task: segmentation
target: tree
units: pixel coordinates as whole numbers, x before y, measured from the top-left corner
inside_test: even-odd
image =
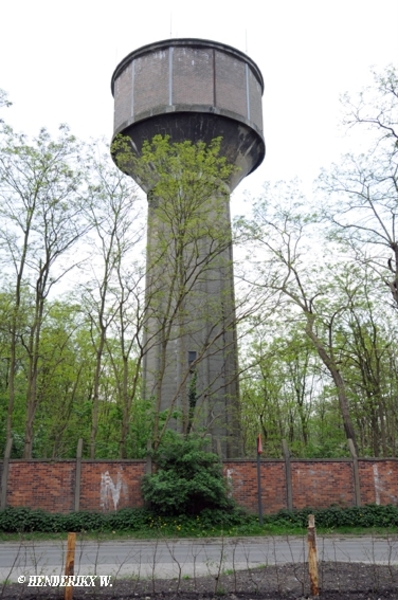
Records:
[[[44,129],[30,144],[23,135],[16,134],[11,128],[4,128],[0,147],[0,195],[1,203],[0,256],[5,274],[13,274],[13,306],[10,330],[9,397],[7,421],[7,440],[11,434],[15,390],[16,358],[17,343],[20,339],[28,357],[26,404],[25,446],[24,455],[28,459],[32,456],[33,424],[38,403],[37,389],[40,354],[41,332],[49,293],[55,286],[77,263],[72,260],[62,263],[61,258],[65,260],[73,247],[87,230],[88,226],[83,217],[82,207],[84,195],[81,167],[81,147],[65,126],[61,127],[59,138],[54,141]],[[22,294],[24,286],[29,286],[32,291],[33,307],[29,324],[21,331],[21,318]]]
[[[8,99],[8,95],[4,90],[0,89],[0,108],[4,107],[8,107],[12,105],[12,104]],[[2,123],[3,122],[0,118],[0,123]]]
[[[246,350],[244,359],[247,369],[241,380],[242,410],[242,426],[245,436],[245,444],[246,454],[254,454],[256,447],[256,438],[260,430],[262,434],[264,453],[268,456],[280,456],[283,438],[288,440],[290,448],[294,454],[307,455],[312,435],[311,415],[315,408],[315,403],[322,387],[320,383],[320,371],[316,355],[310,341],[306,339],[305,333],[299,323],[288,324],[285,319],[277,317],[274,312],[273,322],[257,319],[252,336],[252,341]]]
[[[396,422],[396,398],[390,389],[395,389],[398,382],[397,373],[390,367],[396,353],[394,341],[396,334],[397,324],[393,314],[388,314],[383,303],[383,294],[378,276],[368,267],[357,274],[361,282],[361,302],[357,301],[348,307],[345,325],[340,334],[344,340],[342,355],[342,368],[351,399],[352,410],[359,434],[359,443],[362,454],[375,456],[395,454]]]
[[[359,127],[369,130],[369,147],[363,154],[345,156],[341,162],[330,170],[324,170],[320,179],[322,193],[326,192],[323,210],[325,219],[332,224],[331,237],[345,242],[354,251],[354,255],[363,263],[371,265],[391,292],[396,307],[398,308],[398,239],[397,235],[398,209],[398,75],[394,67],[390,67],[382,74],[374,73],[375,86],[365,90],[353,99],[347,94],[342,101],[346,112],[345,124],[351,127]]]
[[[241,219],[239,225],[246,238],[252,241],[252,249],[253,271],[256,275],[253,285],[264,288],[268,295],[270,289],[273,293],[274,308],[283,309],[288,320],[295,319],[299,322],[333,381],[339,402],[340,409],[347,438],[351,438],[356,445],[356,436],[350,412],[346,386],[340,364],[340,348],[338,342],[338,325],[348,306],[357,295],[358,282],[350,276],[350,265],[344,266],[341,274],[336,278],[333,265],[327,263],[327,255],[323,250],[317,255],[315,246],[310,247],[309,240],[314,237],[316,220],[315,215],[306,210],[304,200],[297,191],[297,181],[289,186],[279,184],[273,190],[269,185],[265,189],[265,198],[254,206],[253,220]],[[336,294],[337,291],[343,291],[344,298]],[[256,261],[256,251],[259,255]]]
[[[106,359],[113,372],[115,380],[111,401],[116,402],[120,409],[120,458],[127,458],[127,441],[131,419],[132,404],[140,389],[141,364],[143,356],[140,338],[143,322],[142,310],[143,278],[143,265],[137,261],[137,249],[143,237],[143,222],[140,216],[140,203],[135,187],[114,166],[109,164],[109,156],[89,161],[89,200],[85,208],[87,221],[91,224],[92,254],[89,267],[88,282],[85,286],[85,297],[83,305],[90,324],[92,342],[95,354],[95,366],[93,376],[92,403],[92,421],[90,439],[90,457],[94,460],[99,419],[101,387],[105,379],[104,364]]]
[[[87,358],[84,354],[81,341],[83,337],[84,324],[80,306],[74,302],[56,300],[47,304],[46,315],[42,326],[40,340],[40,355],[38,365],[37,392],[37,407],[33,454],[38,457],[55,459],[61,457],[75,457],[78,437],[85,437],[85,424],[81,416],[85,398],[85,388],[87,373]]]

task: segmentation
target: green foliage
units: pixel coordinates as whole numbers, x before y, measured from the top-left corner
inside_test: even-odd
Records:
[[[281,510],[275,515],[269,515],[265,517],[265,522],[271,522],[275,524],[296,527],[308,527],[308,514],[314,514],[316,526],[320,528],[352,528],[394,527],[398,527],[398,506],[394,505],[381,506],[371,504],[360,507],[354,507],[344,508],[333,506],[326,509],[314,509],[308,508],[296,511]]]
[[[13,439],[12,458],[23,457],[29,405],[31,416],[31,456],[38,458],[74,458],[78,439],[84,438],[84,456],[88,455],[95,401],[98,405],[95,458],[145,458],[148,438],[166,448],[170,420],[182,425],[184,432],[199,431],[195,422],[203,396],[200,378],[192,371],[183,381],[171,408],[164,411],[160,396],[144,400],[140,380],[145,343],[143,339],[143,268],[137,245],[141,230],[140,211],[131,182],[101,157],[101,150],[79,143],[64,126],[54,139],[43,129],[33,142],[4,125],[0,118],[0,260],[2,271],[0,298],[0,454],[4,451],[9,424]],[[281,439],[287,439],[292,456],[316,458],[348,455],[337,389],[313,344],[319,340],[342,379],[360,456],[398,456],[398,385],[397,318],[389,304],[398,302],[398,259],[396,226],[398,137],[396,118],[398,72],[390,66],[361,95],[344,97],[345,125],[369,131],[369,144],[322,174],[316,207],[300,194],[298,183],[264,187],[264,198],[253,205],[254,219],[239,221],[239,231],[252,261],[253,283],[246,293],[255,298],[258,308],[242,336],[241,420],[247,457],[255,452],[257,435],[261,430],[265,457],[281,457]],[[210,145],[190,143],[171,144],[168,136],[157,136],[143,145],[140,157],[133,155],[127,138],[116,139],[114,148],[123,169],[134,171],[151,192],[149,198],[156,223],[156,248],[150,248],[153,287],[147,290],[167,350],[179,326],[187,336],[197,325],[185,302],[195,280],[206,279],[208,269],[225,268],[223,249],[231,243],[229,221],[221,218],[233,169],[220,154],[221,140],[216,138]],[[201,291],[197,317],[220,325],[226,320],[225,303],[204,303]],[[70,297],[58,285],[77,261],[84,271]],[[183,486],[173,475],[159,475],[163,501],[171,489]],[[202,256],[202,239],[214,241],[209,258]],[[9,104],[6,93],[0,90],[1,115]],[[251,276],[247,259],[242,270],[246,284]],[[106,329],[103,348],[99,354],[101,327]],[[206,482],[197,477],[197,488],[206,489]],[[45,517],[35,512],[31,525]],[[311,344],[306,338],[306,325],[312,332]],[[198,367],[204,353],[198,348]],[[238,293],[237,314],[242,311]]]
[[[55,514],[51,514],[41,510],[32,510],[28,508],[20,507],[15,508],[6,508],[0,512],[0,530],[8,533],[27,532],[39,531],[49,533],[63,530],[62,525],[63,515]]]
[[[220,509],[229,510],[234,506],[234,502],[228,495],[228,491],[222,473],[222,465],[217,455],[204,450],[203,440],[189,436],[185,438],[176,438],[161,448],[156,460],[158,469],[156,473],[143,477],[142,491],[145,502],[156,513],[160,515],[176,515],[187,514],[196,515],[205,509]]]
[[[225,192],[225,183],[235,170],[234,166],[228,163],[226,158],[220,155],[222,137],[214,138],[210,144],[203,142],[193,143],[189,140],[171,143],[169,135],[155,135],[152,140],[144,140],[140,157],[133,152],[129,137],[119,134],[113,142],[111,151],[120,169],[128,173],[133,172],[136,179],[152,190],[155,196],[175,202],[186,196],[199,201],[204,198],[210,198],[220,191]],[[179,209],[185,208],[181,204]]]
[[[203,536],[220,534],[237,535],[258,535],[270,530],[284,533],[306,531],[309,514],[314,514],[317,528],[330,531],[341,529],[347,530],[378,528],[398,528],[398,506],[394,505],[381,506],[377,505],[364,505],[366,506],[343,508],[335,506],[324,509],[315,509],[307,508],[295,511],[283,510],[271,515],[265,515],[263,528],[259,527],[257,515],[249,514],[236,507],[228,511],[222,510],[206,509],[197,515],[161,516],[145,509],[137,508],[133,509],[127,508],[111,513],[99,513],[82,511],[65,514],[56,514],[20,507],[14,508],[10,507],[0,511],[0,532],[9,533],[29,533],[33,532],[58,533],[72,531],[84,533],[97,532],[129,532],[141,536],[151,536],[159,534],[167,536]]]

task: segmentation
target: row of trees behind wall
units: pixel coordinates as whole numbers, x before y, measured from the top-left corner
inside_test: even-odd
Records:
[[[345,125],[366,131],[367,146],[362,148],[321,172],[312,198],[304,198],[298,181],[265,185],[261,198],[253,200],[250,215],[235,220],[234,228],[236,293],[239,344],[240,420],[246,457],[255,455],[257,434],[262,433],[264,456],[280,457],[282,439],[287,439],[293,455],[304,457],[339,457],[347,454],[346,438],[353,438],[359,456],[396,456],[398,448],[398,124],[398,76],[392,66],[374,77],[374,86],[357,95],[344,97]],[[0,99],[3,120],[0,124],[0,449],[13,437],[12,458],[74,458],[78,438],[84,438],[86,458],[144,458],[154,433],[169,416],[155,412],[152,398],[143,400],[140,372],[147,347],[143,342],[145,303],[145,201],[131,180],[112,165],[105,143],[83,144],[64,125],[55,139],[44,128],[33,141],[6,125],[8,98],[2,91]]]

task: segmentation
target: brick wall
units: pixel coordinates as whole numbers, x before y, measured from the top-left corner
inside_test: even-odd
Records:
[[[76,461],[9,460],[6,502],[8,506],[22,506],[66,513],[73,510],[75,505]],[[82,460],[81,467],[79,506],[81,510],[107,511],[128,507],[142,506],[139,484],[142,476],[145,472],[145,462],[130,460],[118,461]],[[320,508],[336,504],[342,506],[351,506],[355,504],[354,468],[352,460],[292,460],[290,464],[292,501],[294,509],[305,507]],[[358,459],[361,503],[398,504],[398,459]],[[288,506],[287,468],[284,460],[266,460],[261,460],[262,503],[264,513],[272,513]],[[252,511],[257,511],[257,466],[254,460],[224,461],[224,473],[231,486],[232,492],[238,503]]]
[[[316,507],[324,508],[333,504],[343,506],[349,506],[355,504],[354,490],[353,469],[351,461],[340,461],[339,460],[326,462],[318,461],[292,461],[291,465],[292,471],[292,479],[293,501],[295,508],[302,508],[310,506],[314,506],[314,499],[316,503]]]
[[[59,512],[66,513],[73,510],[73,506],[75,479],[75,461],[69,461],[55,462],[11,460],[9,464],[9,469],[7,489],[7,506],[24,506],[34,508],[40,508],[52,512]]]
[[[255,461],[246,460],[244,461],[230,461],[224,463],[224,473],[231,485],[233,496],[240,505],[252,511],[256,511],[258,506],[257,489],[257,466]],[[262,503],[264,512],[273,513],[286,506],[286,485],[285,466],[284,461],[279,460],[271,461],[261,461],[261,475]]]
[[[365,459],[359,461],[359,474],[361,490],[361,499],[363,504],[370,503],[383,504],[398,504],[398,463],[397,459]]]
[[[140,481],[145,472],[145,462],[141,461],[82,461],[80,504],[80,510],[108,511],[128,507],[135,507],[142,506],[142,500],[140,492]]]

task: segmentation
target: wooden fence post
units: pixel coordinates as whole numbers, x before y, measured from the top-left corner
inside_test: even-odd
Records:
[[[310,582],[311,594],[313,596],[319,596],[318,564],[317,563],[316,535],[315,526],[315,519],[314,515],[310,514],[308,518],[309,519],[308,526],[308,561]]]
[[[67,548],[66,560],[65,571],[65,576],[73,576],[74,574],[75,551],[76,537],[76,533],[72,533],[68,533]],[[73,596],[73,585],[66,585],[65,590],[64,600],[72,600]]]

